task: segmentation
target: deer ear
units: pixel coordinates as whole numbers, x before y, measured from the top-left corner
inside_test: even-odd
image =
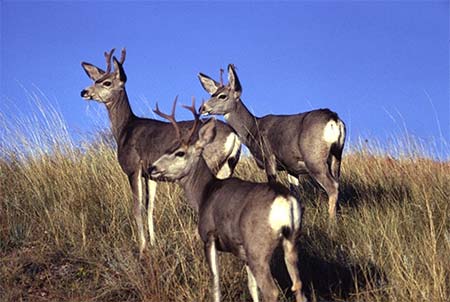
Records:
[[[201,73],[199,73],[198,76],[199,79],[201,84],[206,91],[211,95],[215,93],[220,86],[220,84],[209,77]]]
[[[124,83],[127,81],[127,77],[123,68],[122,64],[118,61],[116,57],[114,55],[113,60],[114,68],[116,75],[116,77],[118,77],[120,81]]]
[[[214,118],[212,118],[205,122],[199,131],[198,136],[199,137],[196,143],[196,147],[198,148],[202,148],[203,149],[206,145],[210,143],[214,140],[216,133],[216,122]]]
[[[90,78],[94,81],[95,81],[105,74],[105,71],[89,63],[83,62],[81,63],[82,67],[88,76]]]
[[[230,86],[235,93],[236,94],[235,97],[240,97],[242,90],[240,82],[235,70],[235,66],[233,64],[229,64],[228,67],[228,81]]]

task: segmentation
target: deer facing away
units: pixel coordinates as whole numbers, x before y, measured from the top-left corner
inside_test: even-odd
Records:
[[[268,115],[261,117],[256,117],[249,111],[240,99],[242,88],[234,67],[231,63],[228,67],[228,85],[223,85],[200,72],[199,79],[204,89],[212,96],[200,109],[202,114],[209,114],[224,115],[226,120],[237,132],[243,144],[247,146],[256,160],[260,168],[265,168],[269,181],[276,179],[276,170],[284,170],[288,172],[291,189],[299,184],[299,175],[308,174],[327,192],[329,199],[329,205],[328,210],[330,219],[334,220],[336,213],[336,207],[338,196],[339,178],[342,153],[345,139],[345,125],[335,112],[325,109],[320,109],[292,115]]]
[[[213,277],[214,302],[220,301],[219,273],[217,251],[229,252],[245,262],[248,276],[248,285],[253,301],[259,301],[258,287],[265,302],[277,301],[278,291],[271,274],[269,263],[274,250],[281,243],[283,247],[285,262],[293,284],[291,289],[295,292],[296,302],[305,302],[306,299],[302,292],[302,285],[299,275],[298,267],[297,240],[300,234],[302,214],[303,208],[297,199],[290,193],[288,189],[277,183],[254,183],[235,178],[217,179],[207,166],[204,156],[204,151],[214,138],[217,128],[217,123],[213,117],[201,126],[195,124],[187,136],[181,136],[181,130],[176,130],[177,136],[174,142],[166,146],[167,152],[153,163],[149,171],[152,178],[176,181],[180,182],[190,203],[194,204],[199,214],[198,230],[204,245],[206,258]],[[161,113],[157,107],[155,112],[173,123],[175,130],[178,126],[173,109],[171,115]],[[194,103],[188,109],[198,118]]]
[[[84,99],[97,101],[106,105],[111,124],[112,132],[117,144],[117,154],[119,163],[123,171],[128,177],[134,201],[133,211],[138,229],[139,241],[139,255],[141,259],[146,246],[146,240],[142,218],[142,212],[144,197],[146,198],[148,227],[150,242],[153,246],[155,238],[154,234],[153,217],[154,202],[156,191],[156,182],[150,179],[146,172],[148,167],[163,154],[166,145],[171,142],[171,138],[174,134],[174,130],[171,124],[153,119],[141,118],[135,115],[130,106],[125,86],[127,78],[123,66],[126,54],[123,48],[120,60],[113,56],[114,48],[110,53],[105,52],[107,67],[105,71],[91,64],[82,62],[82,66],[89,77],[93,80],[94,84],[82,90],[81,95]],[[239,158],[240,152],[240,143],[238,137],[227,124],[218,124],[216,139],[205,149],[205,158],[208,165],[219,177],[223,178],[231,175]],[[180,128],[184,129],[192,127],[193,121],[180,122]],[[115,69],[111,70],[111,58]]]

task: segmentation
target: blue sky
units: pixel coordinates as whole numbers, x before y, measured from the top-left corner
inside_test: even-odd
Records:
[[[125,67],[128,78],[127,89],[134,111],[140,115],[153,117],[150,109],[157,101],[168,110],[176,94],[186,104],[193,95],[199,100],[208,97],[199,84],[196,74],[200,71],[217,78],[221,67],[225,69],[228,63],[235,63],[243,88],[242,100],[258,116],[273,113],[295,113],[323,107],[336,111],[346,123],[352,140],[358,137],[383,140],[390,135],[405,131],[424,140],[437,139],[450,140],[449,1],[340,1],[229,2],[71,1],[3,1],[1,5],[1,80],[0,111],[8,118],[20,114],[32,114],[33,107],[27,100],[27,92],[41,91],[46,97],[44,101],[60,109],[70,131],[76,133],[92,130],[99,122],[108,125],[106,112],[102,104],[88,103],[80,98],[80,91],[91,83],[79,65],[82,60],[104,67],[103,51],[113,48],[127,47]],[[179,109],[179,119],[189,118],[189,114]]]

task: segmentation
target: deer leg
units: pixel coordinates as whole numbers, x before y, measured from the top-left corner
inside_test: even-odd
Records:
[[[153,217],[154,205],[156,193],[156,189],[157,185],[156,181],[147,178],[148,198],[147,213],[148,233],[149,231],[150,245],[154,246],[155,242],[154,226]]]
[[[257,244],[253,241],[247,241],[246,250],[248,261],[248,265],[252,273],[261,292],[262,297],[264,302],[273,302],[277,301],[279,291],[272,276],[270,268],[270,262],[273,252],[279,241],[276,239],[268,237],[263,244]]]
[[[133,196],[133,200],[134,204],[133,207],[133,211],[136,223],[138,228],[139,244],[139,258],[142,259],[143,253],[145,249],[146,245],[146,241],[145,237],[143,224],[142,219],[142,204],[143,194],[142,185],[141,170],[139,169],[138,173],[135,173],[129,176],[129,180]]]
[[[248,285],[249,291],[253,301],[255,302],[259,302],[260,301],[259,298],[258,287],[256,281],[256,280],[248,265],[245,266],[247,272],[248,280]]]
[[[331,221],[335,221],[336,215],[336,208],[338,197],[338,191],[339,185],[338,183],[331,174],[327,163],[323,163],[315,165],[309,164],[307,165],[311,176],[321,185],[323,189],[327,192],[328,198],[329,208],[328,206],[329,217]]]
[[[330,168],[332,174],[335,179],[335,180],[339,180],[340,176],[340,170],[342,158],[343,148],[343,140],[342,140],[331,145],[329,156],[331,160]],[[345,136],[345,126],[341,128],[341,134],[344,138]]]
[[[215,237],[212,235],[208,235],[208,238],[206,243],[205,244],[205,253],[208,264],[211,272],[213,276],[213,288],[214,302],[220,302],[221,298],[220,291],[219,276],[219,272],[218,259],[217,250],[215,244]]]
[[[275,283],[270,271],[269,260],[265,263],[257,263],[261,261],[249,261],[249,266],[252,273],[260,290],[263,298],[263,301],[268,302],[276,302],[279,294],[279,291]]]
[[[333,176],[336,180],[339,179],[340,175],[340,167],[341,161],[334,156],[332,156],[331,161],[331,169]]]
[[[295,243],[288,239],[284,239],[283,242],[284,258],[289,275],[293,284],[291,289],[295,294],[296,302],[304,302],[308,301],[302,292],[302,283],[300,279],[298,267],[298,258],[297,249]]]
[[[339,180],[340,176],[341,158],[341,154],[331,154],[331,166],[330,168],[333,176],[335,180]]]

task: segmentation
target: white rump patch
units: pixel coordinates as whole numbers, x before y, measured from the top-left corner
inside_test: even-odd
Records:
[[[232,137],[233,138],[232,143],[233,143],[232,147],[233,147],[231,154],[231,156],[233,156],[235,157],[240,147],[241,143],[238,136],[236,134],[232,133],[232,135],[231,133],[227,139],[228,142],[229,138],[231,141],[230,137]],[[227,144],[226,146],[228,146]]]
[[[269,223],[271,227],[275,232],[279,232],[282,227],[286,226],[291,227],[291,202],[287,199],[279,195],[273,202],[271,208],[269,216]]]
[[[230,133],[227,137],[225,142],[224,147],[225,154],[229,154],[225,163],[220,169],[216,176],[217,178],[221,179],[225,179],[230,177],[232,172],[230,167],[228,163],[228,159],[231,157],[235,157],[239,149],[240,144],[240,140],[238,138],[234,133]]]
[[[345,127],[344,123],[340,120],[339,119],[338,123],[340,130],[340,142],[339,142],[342,147],[344,144],[346,134],[345,131]]]
[[[301,219],[301,215],[298,201],[292,196],[286,198],[279,195],[273,202],[271,208],[269,216],[269,223],[271,227],[275,232],[279,232],[284,227],[288,227],[292,230],[296,230],[300,227]]]
[[[338,141],[340,133],[340,129],[336,122],[334,120],[330,120],[326,125],[324,129],[323,135],[323,139],[327,142],[330,143],[334,143],[337,141]]]
[[[292,228],[293,230],[297,230],[300,228],[301,224],[301,219],[302,215],[301,214],[301,210],[300,205],[298,200],[292,197],[291,198],[291,202],[292,206],[291,210],[292,224]]]

